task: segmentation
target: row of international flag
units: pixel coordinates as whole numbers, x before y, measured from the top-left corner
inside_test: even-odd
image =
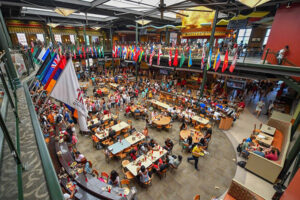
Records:
[[[87,47],[83,46],[77,46],[73,45],[66,47],[60,46],[56,49],[54,49],[60,56],[64,55],[65,56],[72,57],[73,59],[82,58],[86,59],[87,58],[87,54],[89,54],[89,57],[96,58],[104,58],[104,51],[103,46],[91,46]],[[31,52],[35,61],[41,61],[41,57],[40,56],[45,54],[49,49],[50,48],[46,49],[45,47],[33,47],[32,49],[31,47]]]
[[[161,47],[156,50],[151,45],[150,52],[148,48],[138,47],[133,45],[131,46],[120,46],[114,45],[112,51],[112,56],[115,58],[121,58],[125,60],[132,60],[136,62],[141,62],[144,57],[144,61],[152,66],[153,57],[157,54],[157,65],[160,65],[160,58],[162,55]],[[214,61],[212,60],[213,56],[212,55],[212,50],[210,50],[207,61],[205,63],[206,53],[205,46],[203,46],[202,52],[201,65],[201,69],[207,68],[207,70],[212,69],[218,72],[221,62],[221,54],[218,48],[217,52],[214,57]],[[185,55],[183,50],[180,56],[180,60],[178,60],[178,50],[176,47],[174,58],[173,58],[171,48],[169,51],[169,61],[168,63],[170,67],[178,67],[176,66],[182,67],[185,61]],[[228,67],[229,63],[228,56],[228,49],[225,54],[224,60],[222,68],[222,72],[225,72]],[[238,55],[236,53],[230,66],[228,70],[232,73],[234,71],[237,60]],[[189,47],[185,49],[188,53],[188,67],[192,67],[192,51]],[[150,56],[148,61],[148,53]]]

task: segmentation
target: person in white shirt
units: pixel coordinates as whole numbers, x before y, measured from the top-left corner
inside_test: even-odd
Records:
[[[263,101],[264,100],[260,100],[257,104],[256,109],[257,117],[259,117],[261,113],[262,109],[265,104]]]
[[[285,57],[286,52],[288,52],[289,48],[288,44],[287,46],[286,44],[285,48],[281,49],[278,53],[277,57],[278,63],[278,65],[281,65],[283,61],[284,55]]]

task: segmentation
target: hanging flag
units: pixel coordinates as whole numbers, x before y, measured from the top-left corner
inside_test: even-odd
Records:
[[[44,48],[43,47],[37,59],[39,63],[41,61],[44,56],[45,52],[46,54],[46,49]]]
[[[209,54],[209,56],[207,62],[207,69],[208,71],[211,67],[212,51],[212,49],[210,49]]]
[[[51,59],[51,55],[49,52],[46,57],[42,63],[39,69],[36,74],[36,77],[39,79],[42,73],[45,69],[47,66],[47,65]]]
[[[217,72],[221,62],[221,56],[219,50],[219,48],[216,56],[214,67],[216,73]]]
[[[102,57],[104,58],[105,56],[103,46],[101,46]]]
[[[205,52],[205,45],[203,45],[202,52],[201,66],[201,70],[202,69],[204,68],[205,60],[205,55],[206,57]]]
[[[44,91],[45,89],[48,93],[49,94],[52,90],[58,78],[65,66],[66,65],[66,61],[67,61],[65,56],[62,56],[59,62],[52,73],[47,82],[44,86]]]
[[[144,50],[142,48],[139,56],[139,61],[140,63],[144,54]]]
[[[193,50],[189,49],[189,54],[188,63],[188,67],[191,67],[192,65],[192,56],[191,55],[192,51]]]
[[[170,47],[169,54],[169,66],[172,66],[172,52]]]
[[[52,64],[53,60],[54,61],[56,54],[55,52],[52,52],[50,56],[50,59],[48,63],[46,63],[46,67],[44,69],[38,77],[39,80],[42,81],[44,77],[47,73]]]
[[[98,53],[98,57],[101,58],[101,53],[100,46],[98,46],[97,49]]]
[[[162,54],[161,48],[159,48],[157,59],[157,65],[160,65],[160,58]]]
[[[150,66],[152,66],[153,57],[155,54],[155,50],[153,49],[153,45],[151,48],[151,52],[150,56],[149,61]]]
[[[173,66],[176,67],[177,67],[178,63],[178,51],[176,48],[175,52],[175,56],[173,62]]]
[[[73,48],[73,58],[76,59],[76,50],[74,45]]]
[[[227,69],[228,65],[228,50],[226,50],[225,56],[222,68],[222,72],[223,72]]]
[[[237,51],[236,51],[235,55],[231,64],[229,70],[231,73],[234,71],[236,63],[237,63],[238,54]]]
[[[147,58],[149,51],[148,47],[146,50],[145,48],[145,61],[147,64]]]
[[[50,67],[44,77],[41,82],[43,86],[44,85],[45,85],[49,79],[51,75],[58,63],[60,59],[60,57],[57,53],[54,57],[53,61]]]
[[[180,66],[179,67],[181,68],[185,60],[184,52],[182,51],[180,62]]]
[[[86,53],[84,47],[82,47],[82,49],[84,60],[86,57]]]
[[[50,96],[60,101],[69,105],[78,111],[78,121],[80,126],[80,130],[83,131],[90,131],[87,127],[86,118],[88,114],[86,107],[84,103],[83,98],[84,93],[83,92],[80,88],[76,74],[73,64],[72,59],[69,59],[65,67],[57,81],[50,94]]]

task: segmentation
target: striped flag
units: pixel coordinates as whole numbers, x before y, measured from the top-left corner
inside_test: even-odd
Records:
[[[150,66],[152,66],[153,57],[155,54],[155,50],[153,49],[153,45],[151,48],[151,52],[149,62]]]
[[[201,69],[205,68],[204,67],[205,61],[205,55],[206,57],[205,52],[205,45],[203,45],[202,54],[201,65]]]
[[[158,52],[157,61],[157,65],[160,65],[160,58],[162,54],[161,48],[159,48]]]
[[[57,53],[54,57],[53,61],[50,67],[44,77],[41,82],[43,86],[44,85],[48,82],[48,81],[52,73],[56,67],[60,59],[59,55]]]
[[[64,68],[66,64],[66,57],[64,56],[62,56],[59,62],[55,68],[47,82],[44,87],[44,91],[45,90],[49,93],[47,94],[51,93],[52,90],[55,84]]]
[[[226,51],[224,60],[222,68],[222,72],[223,72],[227,69],[228,65],[228,48]]]
[[[192,51],[193,50],[189,49],[189,54],[188,63],[188,67],[191,67],[192,65],[192,59],[191,55]]]
[[[230,72],[232,73],[234,71],[236,63],[237,63],[237,56],[238,58],[237,50],[236,52],[231,65],[229,69]]]
[[[210,49],[209,54],[209,56],[207,62],[207,69],[208,71],[211,67],[211,63],[212,53],[212,49]]]
[[[169,54],[169,66],[172,66],[172,52],[170,47]]]

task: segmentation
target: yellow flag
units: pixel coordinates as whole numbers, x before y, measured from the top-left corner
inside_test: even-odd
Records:
[[[215,53],[215,58],[214,62],[213,69],[215,69],[218,55],[219,53],[219,48],[216,55]]]

